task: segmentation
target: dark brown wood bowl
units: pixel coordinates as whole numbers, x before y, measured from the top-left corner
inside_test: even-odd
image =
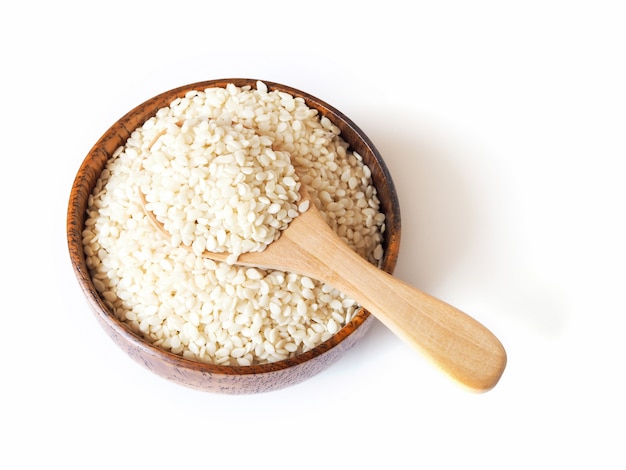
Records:
[[[245,366],[228,366],[208,364],[186,359],[152,345],[133,332],[110,311],[96,291],[86,264],[82,241],[87,202],[106,163],[116,149],[124,144],[132,132],[163,107],[192,90],[201,90],[211,87],[225,87],[230,83],[240,86],[250,85],[254,87],[258,79],[233,78],[196,82],[164,92],[137,106],[112,125],[88,152],[77,173],[71,189],[66,222],[69,253],[75,275],[98,322],[115,343],[137,362],[160,376],[185,386],[206,391],[227,394],[248,394],[272,391],[299,383],[328,368],[363,337],[374,319],[366,310],[360,309],[351,321],[329,339],[311,350],[295,357],[268,364]],[[392,274],[399,252],[401,228],[399,203],[392,179],[381,155],[370,140],[357,125],[338,110],[310,94],[281,84],[264,81],[270,91],[278,89],[305,100],[306,104],[328,118],[340,129],[344,140],[359,153],[372,171],[372,178],[386,218],[386,228],[383,246],[385,250],[382,269]]]

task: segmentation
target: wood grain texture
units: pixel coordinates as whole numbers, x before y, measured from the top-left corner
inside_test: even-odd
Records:
[[[107,130],[86,155],[76,175],[69,197],[66,224],[69,255],[74,272],[88,303],[98,322],[116,344],[138,363],[162,377],[188,387],[212,392],[230,394],[246,394],[266,392],[297,384],[314,376],[334,363],[360,340],[372,324],[373,318],[366,310],[360,309],[353,320],[327,341],[297,357],[270,364],[247,366],[219,366],[191,361],[153,346],[131,331],[110,312],[97,293],[89,274],[82,246],[82,231],[84,226],[87,201],[107,161],[118,147],[124,144],[134,129],[140,126],[160,109],[190,91],[214,87],[224,87],[230,83],[240,86],[255,86],[257,79],[233,78],[192,83],[162,93],[137,106],[122,117]],[[341,130],[343,138],[360,154],[372,171],[372,178],[381,203],[381,210],[386,214],[385,253],[381,269],[392,274],[399,254],[401,234],[400,206],[392,179],[381,155],[370,140],[355,123],[339,111],[316,97],[296,89],[269,81],[262,80],[270,91],[278,89],[302,98],[309,107],[317,109],[321,115],[326,116]]]
[[[332,285],[355,300],[398,336],[423,353],[445,372],[465,386],[477,392],[488,391],[497,384],[506,366],[507,356],[502,344],[487,328],[471,317],[458,309],[405,283],[366,261],[346,245],[325,222],[315,205],[311,204],[309,209],[295,218],[276,240],[263,251],[241,254],[236,264],[299,273]],[[225,260],[225,254],[205,252],[206,256],[220,260]],[[304,198],[308,197],[306,190],[301,187],[301,193]]]

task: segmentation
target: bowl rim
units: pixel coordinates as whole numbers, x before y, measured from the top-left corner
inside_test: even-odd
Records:
[[[307,106],[317,109],[321,115],[330,117],[334,125],[339,118],[345,128],[357,136],[370,151],[389,192],[388,208],[385,212],[387,217],[392,216],[393,233],[385,229],[384,240],[385,250],[382,269],[392,274],[395,268],[399,252],[401,232],[401,220],[400,207],[395,186],[388,168],[380,153],[371,140],[351,119],[334,107],[307,92],[269,80],[245,78],[226,78],[194,82],[164,91],[144,101],[130,110],[109,127],[86,154],[75,176],[69,196],[66,223],[67,244],[71,263],[75,275],[92,311],[101,325],[120,347],[127,343],[142,353],[169,363],[176,367],[195,370],[210,375],[257,375],[280,371],[298,366],[316,357],[324,355],[340,345],[347,338],[371,320],[370,313],[361,306],[349,322],[330,338],[302,354],[275,362],[244,366],[215,364],[189,359],[153,345],[129,328],[111,312],[97,293],[86,264],[82,241],[87,199],[80,193],[90,195],[94,186],[88,184],[89,174],[95,172],[92,165],[94,159],[103,162],[111,158],[114,151],[130,137],[131,133],[164,106],[168,106],[173,100],[192,91],[215,87],[223,88],[230,84],[240,87],[247,86],[255,87],[258,81],[264,83],[269,91],[279,90],[304,99]],[[138,358],[139,353],[131,351],[131,346],[126,346],[126,352]],[[145,114],[145,109],[153,109],[152,113]],[[100,177],[91,175],[95,182]]]

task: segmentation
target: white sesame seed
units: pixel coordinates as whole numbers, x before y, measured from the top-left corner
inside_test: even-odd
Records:
[[[159,347],[191,359],[218,364],[248,365],[279,360],[311,348],[333,335],[355,314],[357,304],[333,288],[304,276],[235,266],[238,256],[246,250],[257,250],[272,242],[286,224],[309,208],[309,201],[298,201],[297,184],[305,184],[315,204],[332,227],[365,258],[377,265],[383,257],[382,235],[385,221],[369,171],[360,155],[349,152],[335,125],[286,93],[269,91],[261,81],[255,88],[244,89],[231,85],[221,88],[194,91],[159,110],[113,154],[89,199],[83,239],[85,257],[97,290],[119,319]],[[143,192],[149,207],[171,234],[169,241],[158,233],[142,211],[138,191]],[[204,250],[229,252],[228,263],[215,262],[201,256]],[[137,161],[142,160],[144,172],[137,173]]]

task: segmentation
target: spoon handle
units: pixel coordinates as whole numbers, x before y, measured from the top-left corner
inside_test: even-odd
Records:
[[[368,263],[358,256],[352,256],[342,251],[341,259],[336,255],[331,278],[327,281],[354,299],[398,336],[422,351],[442,369],[459,382],[476,391],[487,391],[496,385],[504,370],[506,363],[506,353],[500,341],[484,326],[476,320],[458,309],[409,285]]]
[[[484,325],[458,309],[409,285],[371,264],[347,246],[320,217],[306,212],[293,222],[294,230],[286,230],[282,236],[291,240],[284,240],[277,258],[284,261],[289,251],[301,273],[310,275],[333,286],[351,297],[397,335],[423,352],[453,378],[471,389],[480,392],[487,391],[496,385],[506,366],[507,356],[502,344]],[[305,246],[300,242],[307,239]]]

